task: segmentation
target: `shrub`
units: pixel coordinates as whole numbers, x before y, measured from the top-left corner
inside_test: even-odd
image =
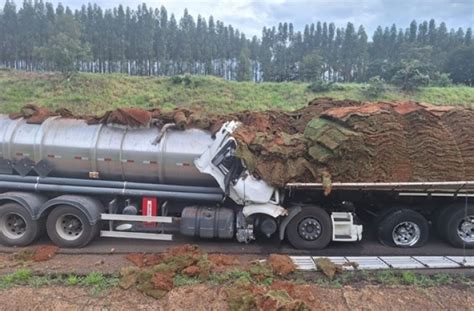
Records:
[[[368,82],[368,85],[364,90],[365,95],[369,97],[378,97],[383,94],[386,90],[386,86],[384,80],[379,76],[375,76],[371,78],[370,78]]]
[[[333,82],[329,82],[322,80],[316,80],[308,86],[308,90],[309,90],[315,93],[327,92],[333,90],[332,88],[334,83]]]
[[[449,74],[445,73],[436,72],[431,76],[430,85],[434,86],[443,87],[447,87],[451,85],[452,83],[452,81]]]
[[[404,63],[402,68],[396,72],[392,78],[392,82],[396,85],[401,87],[402,90],[407,91],[413,91],[419,88],[419,87],[428,85],[430,81],[428,74],[426,74],[426,68],[421,64],[417,61],[411,61]]]
[[[181,76],[173,76],[171,77],[170,78],[170,82],[171,80],[172,84],[181,84],[183,80]]]

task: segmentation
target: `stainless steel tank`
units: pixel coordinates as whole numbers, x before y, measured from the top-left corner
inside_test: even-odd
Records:
[[[28,124],[24,119],[12,120],[7,115],[0,115],[0,158],[17,161],[23,158],[29,158],[36,163],[44,159],[50,161],[54,168],[49,176],[87,178],[90,172],[98,172],[100,179],[191,185],[216,185],[214,180],[210,175],[199,173],[194,164],[194,159],[202,154],[212,142],[212,138],[209,132],[197,129],[191,129],[183,131],[171,130],[166,131],[159,143],[154,146],[153,142],[161,132],[158,128],[136,129],[102,125],[88,125],[82,120],[69,119],[54,117],[48,119],[40,125]]]

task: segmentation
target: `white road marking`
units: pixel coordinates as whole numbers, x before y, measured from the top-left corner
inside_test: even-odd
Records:
[[[469,268],[474,267],[474,256],[388,256],[340,256],[330,257],[326,257],[327,258],[336,264],[341,264],[345,270],[354,270],[354,266],[348,265],[349,262],[355,263],[356,270],[371,270],[394,269],[431,269],[435,268],[439,269],[448,268]],[[325,258],[322,256],[313,257],[309,256],[290,256],[298,270],[312,271],[317,270],[315,261],[319,258]]]

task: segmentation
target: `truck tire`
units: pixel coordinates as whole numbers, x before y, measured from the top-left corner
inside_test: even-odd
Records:
[[[377,226],[377,233],[379,241],[383,244],[388,246],[405,248],[414,247],[419,247],[425,244],[429,237],[429,225],[427,220],[419,213],[409,209],[399,209],[385,216],[385,217]]]
[[[82,211],[75,207],[66,205],[59,205],[52,210],[48,216],[46,224],[47,233],[50,238],[57,246],[65,248],[80,248],[85,246],[91,242],[98,234],[100,229],[100,221],[93,225],[91,225],[86,215]]]
[[[457,205],[450,205],[441,208],[434,213],[433,218],[433,227],[438,236],[443,239],[446,239],[446,235],[445,228],[446,218],[451,211],[452,210],[457,208]]]
[[[474,206],[468,206],[466,211],[466,207],[458,206],[450,211],[447,215],[444,222],[440,224],[443,233],[446,240],[451,244],[456,247],[463,248],[474,248]]]
[[[326,211],[319,207],[308,207],[301,210],[288,224],[286,231],[287,238],[292,246],[298,249],[323,249],[329,244],[332,238],[332,225],[330,217]]]
[[[15,203],[6,203],[0,207],[0,244],[11,246],[27,246],[37,239],[43,233],[44,223],[44,218],[37,221],[33,220],[31,214],[22,205]]]

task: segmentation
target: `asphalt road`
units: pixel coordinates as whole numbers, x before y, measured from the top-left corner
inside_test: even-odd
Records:
[[[281,253],[295,255],[336,256],[400,256],[404,255],[411,256],[474,256],[474,249],[468,249],[466,250],[455,248],[433,235],[427,244],[423,247],[406,249],[389,247],[381,245],[370,232],[366,232],[363,241],[359,242],[332,242],[326,249],[314,251],[302,250],[297,250],[291,247],[287,242],[267,241],[253,242],[249,244],[244,244],[229,240],[207,240],[190,238],[178,235],[174,235],[174,241],[156,241],[108,238],[98,238],[87,246],[81,249],[60,249],[58,253],[71,254],[109,254],[113,248],[113,253],[148,252],[160,252],[171,246],[189,243],[198,245],[205,251],[213,253],[217,252],[221,253],[238,254],[258,254]],[[13,252],[18,250],[18,248],[0,246],[0,252]],[[47,244],[51,244],[48,238],[44,238],[29,247]]]

